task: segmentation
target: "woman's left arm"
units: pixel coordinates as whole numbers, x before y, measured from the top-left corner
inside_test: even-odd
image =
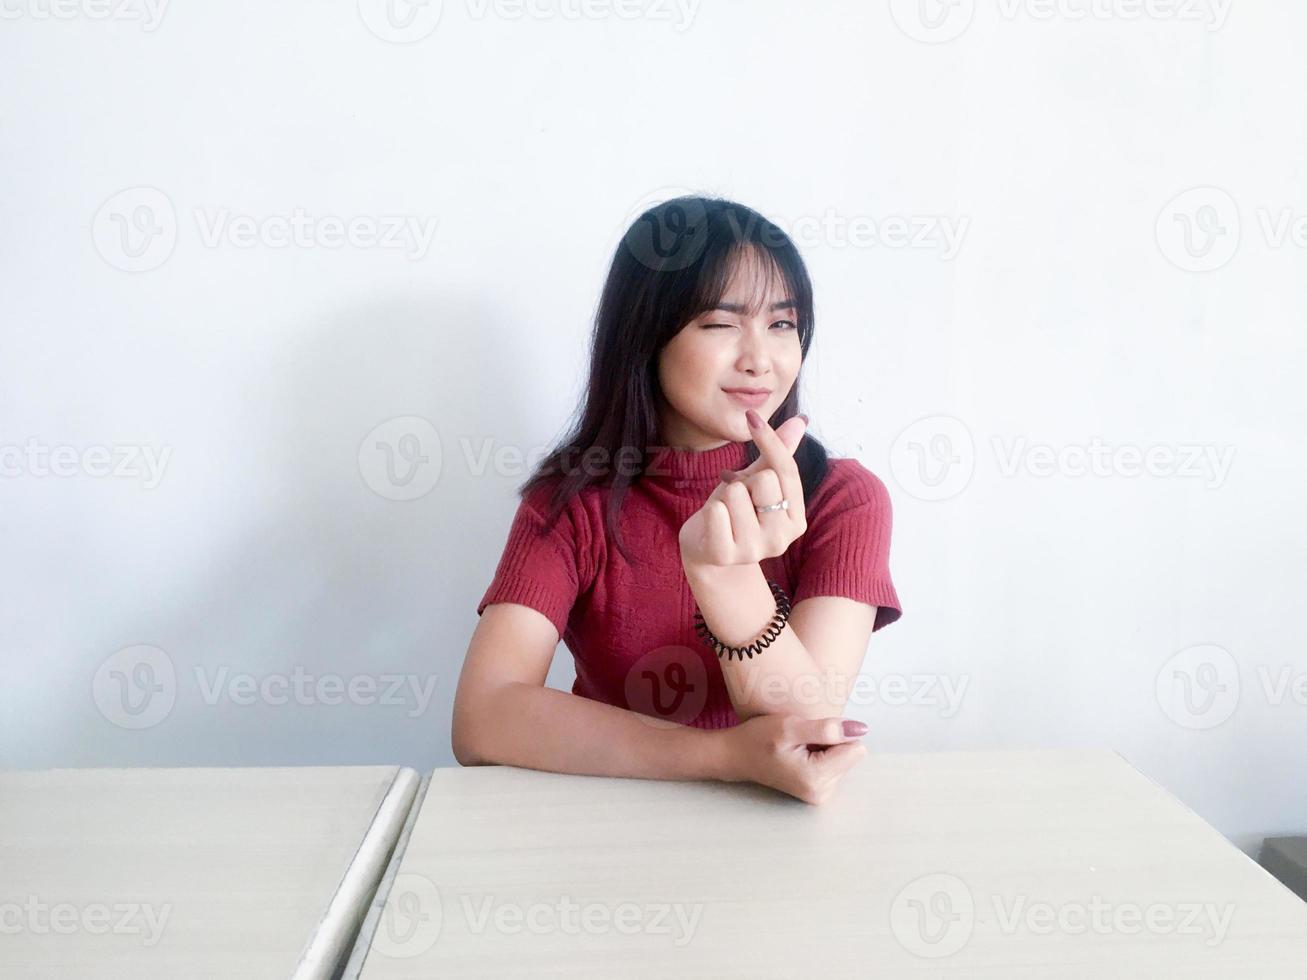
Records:
[[[752,410],[746,414],[761,456],[741,473],[723,473],[723,481],[681,529],[680,544],[683,569],[706,625],[722,644],[739,647],[750,644],[769,626],[777,608],[759,561],[782,554],[807,528],[804,492],[794,454],[807,427],[806,417],[792,417],[775,430]],[[812,718],[841,716],[860,669],[879,608],[844,596],[817,595],[795,603],[787,624],[762,652],[744,660],[721,658],[724,677],[740,721],[759,714],[789,712]],[[786,499],[789,509],[758,514],[758,505]]]
[[[739,720],[743,721],[758,714],[790,713],[809,718],[841,717],[864,659],[878,607],[840,596],[815,596],[796,603],[786,625],[762,652],[744,660],[720,658],[721,668]],[[759,563],[735,565],[684,564],[685,575],[707,626],[723,644],[742,647],[754,641],[769,625],[776,610],[775,599]]]

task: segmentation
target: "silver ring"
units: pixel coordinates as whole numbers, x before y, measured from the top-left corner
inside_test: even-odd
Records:
[[[788,510],[789,504],[788,499],[782,499],[780,502],[773,504],[760,507],[755,506],[755,510],[759,513],[764,513],[782,510]]]

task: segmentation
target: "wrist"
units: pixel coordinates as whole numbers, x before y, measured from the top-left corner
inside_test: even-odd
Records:
[[[741,770],[736,749],[736,739],[733,734],[734,728],[703,731],[705,773],[708,778],[723,782],[740,782],[746,779]]]

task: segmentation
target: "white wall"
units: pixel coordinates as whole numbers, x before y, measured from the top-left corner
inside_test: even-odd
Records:
[[[7,0],[0,42],[3,177],[0,402],[3,660],[0,762],[10,766],[397,762],[447,766],[453,685],[526,470],[469,462],[465,451],[542,452],[562,430],[580,392],[590,318],[613,243],[640,204],[681,187],[721,193],[761,209],[797,235],[818,287],[818,334],[803,393],[817,436],[885,478],[897,508],[892,565],[906,614],[873,640],[851,715],[871,722],[873,751],[1108,744],[1249,850],[1265,835],[1307,830],[1307,663],[1297,609],[1303,588],[1304,264],[1307,10],[1295,4],[1105,0],[897,3],[594,2],[579,20],[577,0],[539,0],[533,13],[471,0],[419,8],[410,28],[388,29],[380,6],[239,3],[127,6],[104,18],[92,0]],[[295,209],[320,220],[406,220],[406,248],[327,244],[328,223],[301,245],[242,244],[242,222],[273,236]],[[385,705],[365,691],[280,704],[275,687],[241,705],[237,674],[272,683],[295,672],[406,686]],[[1074,451],[1100,443],[1112,451],[1210,452],[1209,463],[1135,474],[1127,457],[1087,476],[1056,460],[1047,474],[1036,446]],[[377,440],[408,446],[400,416],[427,420],[408,435],[431,459],[409,484],[388,479]],[[93,447],[162,455],[162,472],[101,476]],[[159,689],[135,716],[120,707],[121,676]],[[123,249],[123,220],[160,228],[137,258]],[[896,703],[896,681],[931,683],[922,703]],[[1211,699],[1177,700],[1182,683],[1217,684]],[[72,456],[58,477],[27,446]],[[550,683],[570,684],[570,657],[561,649]],[[894,218],[924,232],[898,242]],[[225,215],[233,234],[206,237]]]

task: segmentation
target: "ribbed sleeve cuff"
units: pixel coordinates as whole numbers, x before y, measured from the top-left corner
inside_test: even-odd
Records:
[[[572,605],[555,590],[533,582],[519,579],[494,584],[479,603],[476,611],[479,617],[489,604],[502,602],[522,604],[537,610],[547,617],[557,630],[560,639],[566,631]]]
[[[852,572],[848,567],[829,569],[803,581],[792,598],[792,603],[797,604],[801,599],[824,595],[846,597],[878,607],[873,632],[896,621],[902,614],[901,604],[892,581],[885,576],[869,580]]]

